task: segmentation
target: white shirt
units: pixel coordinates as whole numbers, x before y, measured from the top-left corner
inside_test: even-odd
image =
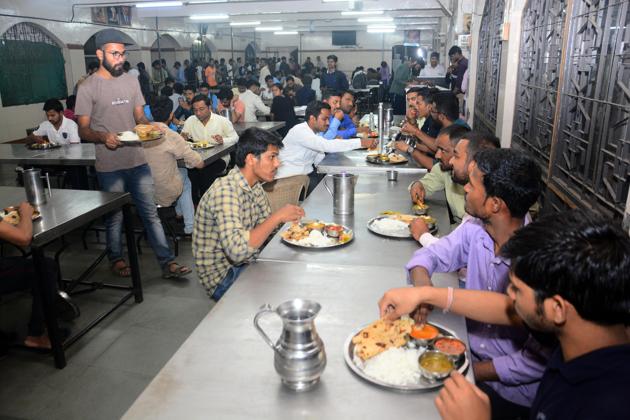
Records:
[[[445,77],[446,73],[446,72],[442,64],[439,64],[434,68],[429,64],[423,68],[421,71],[418,77],[420,78],[424,77],[428,78]]]
[[[356,149],[361,147],[361,139],[342,139],[329,140],[317,135],[308,125],[306,121],[291,128],[283,140],[284,147],[280,150],[279,157],[281,164],[276,175],[275,179],[298,175],[307,175],[313,171],[313,166],[321,162],[324,158],[326,153],[344,152]]]
[[[76,123],[62,115],[62,122],[58,130],[47,120],[40,124],[37,130],[33,131],[33,134],[37,136],[46,136],[50,143],[59,144],[63,144],[80,143],[80,138],[78,132],[78,127]]]
[[[175,93],[168,98],[173,102],[173,106],[172,111],[173,112],[176,110],[179,105],[179,98],[182,98],[182,95]]]
[[[261,86],[266,86],[265,77],[271,75],[268,65],[267,65],[260,69],[259,82]]]
[[[245,104],[245,111],[244,122],[257,122],[256,111],[259,111],[264,114],[268,114],[271,112],[270,108],[263,103],[261,97],[257,95],[249,89],[239,95],[239,99]]]
[[[235,144],[238,140],[238,135],[234,129],[232,123],[226,118],[213,112],[205,125],[194,115],[187,118],[182,129],[182,133],[186,133],[190,134],[195,142],[207,142],[213,144],[218,144],[213,138],[214,135],[222,135],[224,145],[230,145]],[[222,158],[226,163],[229,163],[229,156],[225,156]]]
[[[271,90],[271,88],[265,87],[266,88],[261,88],[261,98],[264,100],[273,100],[273,93]]]
[[[135,68],[132,68],[127,72],[131,75],[137,78],[138,77],[140,73],[138,72],[140,71]]]
[[[315,91],[317,100],[321,100],[322,98],[322,94],[320,88],[320,79],[318,78],[313,78],[311,85],[311,89],[312,89]]]

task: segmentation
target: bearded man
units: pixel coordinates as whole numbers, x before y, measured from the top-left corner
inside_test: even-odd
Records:
[[[79,133],[82,139],[95,143],[96,155],[95,169],[101,190],[109,192],[127,192],[131,194],[139,215],[147,232],[149,242],[157,257],[164,278],[172,278],[182,276],[191,272],[190,268],[177,264],[167,241],[155,205],[153,179],[141,145],[123,147],[116,133],[133,130],[137,123],[150,124],[142,110],[145,103],[137,78],[123,72],[123,66],[127,53],[125,46],[130,45],[117,30],[107,29],[96,34],[96,53],[100,66],[98,70],[82,84],[78,92],[75,113],[78,117]],[[118,211],[110,214],[106,219],[107,251],[112,271],[116,276],[127,277],[131,276],[131,269],[125,261],[122,251],[122,212]]]

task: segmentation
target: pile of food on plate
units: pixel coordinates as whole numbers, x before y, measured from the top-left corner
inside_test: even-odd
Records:
[[[415,324],[411,318],[402,318],[395,321],[379,319],[361,330],[352,339],[354,355],[354,363],[361,368],[364,374],[387,384],[400,386],[415,385],[421,382],[433,383],[444,380],[450,374],[452,370],[459,369],[464,365],[466,348],[465,343],[432,324]]]
[[[4,222],[14,225],[20,224],[20,215],[17,207],[11,206],[6,208],[5,208],[0,212],[0,216]],[[40,216],[39,211],[35,210],[32,216],[32,220],[37,220]]]
[[[373,163],[387,163],[394,164],[407,162],[408,160],[407,158],[397,153],[381,154],[375,153],[377,154],[369,153],[366,158],[367,161]]]
[[[208,142],[193,142],[189,143],[192,149],[205,149],[214,147],[214,144],[212,144]]]
[[[157,128],[152,125],[148,124],[139,124],[135,126],[134,131],[137,135],[140,140],[150,140],[155,139],[161,137],[162,133]]]
[[[428,212],[429,207],[426,203],[422,202],[417,202],[419,203],[415,203],[412,207],[412,209],[416,215],[426,215]]]
[[[348,242],[352,239],[352,231],[341,225],[319,221],[304,221],[301,223],[293,223],[287,230],[282,233],[282,238],[286,241],[292,244],[307,247],[327,247],[344,244]]]
[[[381,214],[392,220],[396,220],[409,225],[414,219],[419,218],[423,220],[427,225],[427,227],[431,230],[435,229],[437,225],[437,221],[434,217],[427,215],[415,215],[405,214],[395,211],[387,210],[380,213]]]
[[[62,146],[55,143],[50,143],[49,141],[45,141],[41,143],[31,143],[27,145],[27,148],[33,150],[43,150],[57,148],[61,147]]]

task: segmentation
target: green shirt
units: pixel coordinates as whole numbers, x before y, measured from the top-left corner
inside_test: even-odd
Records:
[[[446,195],[447,202],[454,217],[460,222],[465,212],[465,198],[464,189],[462,185],[455,183],[452,179],[450,171],[443,171],[440,163],[434,165],[429,173],[422,178],[420,180],[425,190],[427,196],[435,193],[435,192],[444,190]]]
[[[403,62],[395,71],[393,80],[390,88],[390,92],[399,95],[405,95],[405,87],[407,82],[410,78],[411,74],[411,69],[407,63]]]

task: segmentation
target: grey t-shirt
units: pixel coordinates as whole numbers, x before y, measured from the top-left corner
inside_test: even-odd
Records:
[[[126,73],[112,79],[105,79],[95,73],[81,84],[78,90],[75,110],[75,114],[79,116],[83,115],[90,116],[90,128],[95,131],[104,132],[118,132],[132,130],[136,124],[133,113],[135,107],[143,106],[145,102],[140,89],[138,79]],[[147,163],[142,146],[126,146],[111,150],[99,142],[96,146],[96,170],[100,172],[108,172],[135,167]]]

